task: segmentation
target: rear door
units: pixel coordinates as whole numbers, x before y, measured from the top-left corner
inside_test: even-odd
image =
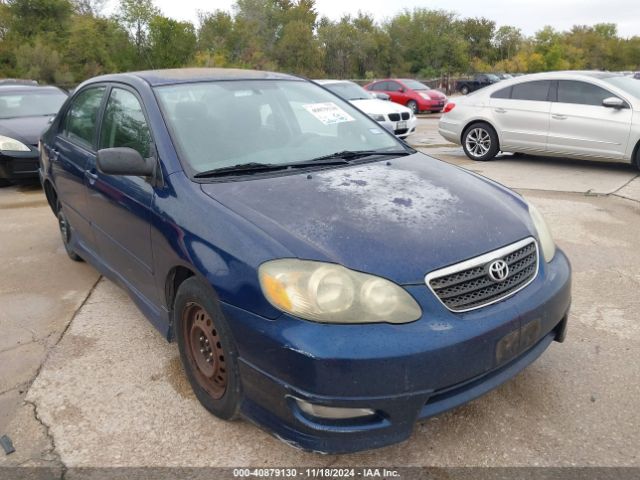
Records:
[[[597,85],[582,81],[559,80],[557,88],[557,100],[552,104],[548,142],[548,151],[559,154],[611,159],[620,159],[624,157],[631,128],[632,110],[628,107],[620,109],[604,107],[602,103],[604,99],[618,96]]]
[[[490,105],[495,124],[500,133],[501,149],[508,151],[522,151],[545,152],[549,129],[551,104],[550,95],[552,80],[539,80],[516,84],[494,92],[491,96]]]
[[[131,287],[155,303],[155,285],[153,279],[150,218],[154,192],[154,188],[147,178],[136,176],[107,175],[98,171],[94,157],[87,165],[86,179],[96,241],[98,245],[101,257],[107,266],[123,277]],[[147,120],[140,99],[134,91],[126,87],[114,86],[109,92],[100,127],[99,149],[118,147],[127,147],[135,149],[145,158],[153,156],[154,152]]]
[[[46,146],[58,198],[61,202],[70,225],[76,234],[75,236],[85,249],[95,251],[96,247],[91,226],[92,211],[89,205],[84,181],[85,171],[87,164],[95,161],[95,157],[97,134],[97,121],[106,90],[105,85],[84,88],[71,101],[58,126],[58,130],[50,145]]]

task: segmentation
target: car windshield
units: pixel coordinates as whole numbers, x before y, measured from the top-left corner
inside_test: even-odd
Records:
[[[614,76],[616,77],[603,78],[604,81],[610,84],[627,92],[638,99],[640,99],[640,82],[634,78],[622,76]]]
[[[360,86],[352,82],[342,82],[338,83],[332,83],[322,85],[342,98],[348,101],[353,100],[370,99],[372,98],[370,93]]]
[[[405,85],[408,88],[414,90],[428,90],[431,88],[418,81],[409,79],[403,79],[402,81]]]
[[[401,143],[348,103],[310,82],[295,80],[247,80],[243,81],[218,81],[172,85],[156,87],[157,96],[172,137],[182,159],[194,174],[222,168],[251,163],[275,165],[306,161],[343,151],[392,151],[405,150]]]
[[[486,77],[488,80],[496,82],[500,80],[500,79],[497,75],[493,74],[486,74]]]
[[[11,118],[41,116],[55,115],[58,111],[66,99],[66,95],[60,91],[54,90],[48,91],[22,91],[24,92],[12,91],[0,92],[0,118],[4,119]]]

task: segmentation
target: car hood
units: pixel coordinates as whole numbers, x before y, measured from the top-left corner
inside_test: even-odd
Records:
[[[401,113],[403,112],[410,113],[410,109],[394,102],[377,99],[362,99],[358,100],[352,100],[351,103],[364,112],[368,114],[380,114]]]
[[[40,136],[47,127],[52,116],[38,116],[36,117],[22,117],[16,118],[0,119],[0,134],[16,139],[28,145],[37,145]]]
[[[533,229],[526,205],[520,197],[495,183],[419,153],[387,162],[375,162],[306,173],[202,185],[203,192],[257,226],[288,250],[294,257],[338,263],[352,269],[386,277],[400,284],[419,284],[428,272],[484,253],[532,235]]]

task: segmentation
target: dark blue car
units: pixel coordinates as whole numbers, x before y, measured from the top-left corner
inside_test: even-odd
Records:
[[[293,446],[321,452],[353,452],[406,440],[416,422],[462,404],[500,385],[534,361],[552,342],[564,339],[570,300],[570,266],[564,254],[556,248],[541,215],[519,195],[487,179],[416,152],[345,101],[312,82],[283,74],[240,70],[200,69],[157,71],[101,76],[79,86],[42,138],[41,178],[49,202],[58,219],[65,247],[71,258],[87,260],[105,275],[121,285],[167,340],[177,339],[185,371],[201,404],[224,420],[243,415]]]

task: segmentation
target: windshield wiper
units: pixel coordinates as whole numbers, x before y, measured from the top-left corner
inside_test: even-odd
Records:
[[[345,160],[335,156],[335,159],[325,158],[315,159],[307,161],[276,164],[271,164],[252,162],[214,169],[201,172],[194,175],[194,178],[208,178],[231,175],[242,174],[249,174],[290,169],[312,166],[325,165],[339,165],[349,163]]]
[[[337,159],[352,160],[354,159],[372,156],[405,156],[410,155],[413,153],[406,150],[396,150],[392,151],[378,150],[345,150],[343,151],[337,152],[312,159],[311,162],[315,162],[325,160]]]

